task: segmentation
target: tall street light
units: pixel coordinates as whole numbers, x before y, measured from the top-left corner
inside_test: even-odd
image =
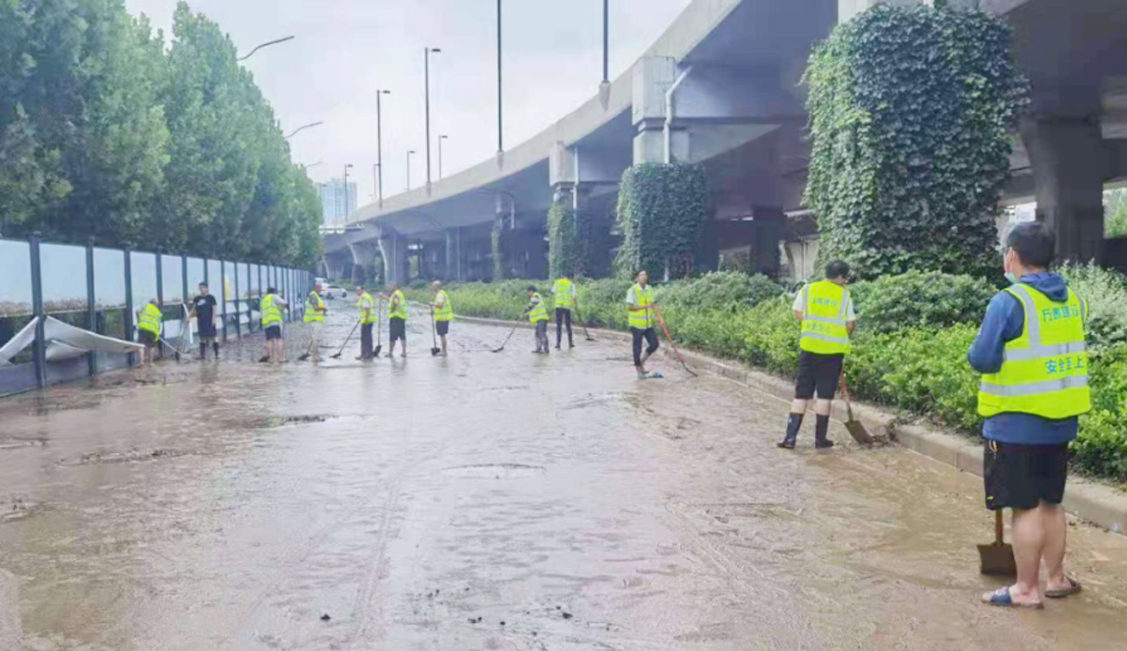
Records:
[[[410,166],[411,156],[417,152],[414,150],[409,150],[406,156],[407,164],[406,171],[407,191],[410,191],[411,188],[410,183]]]
[[[599,87],[599,100],[605,112],[609,105],[610,86],[609,75],[609,0],[603,0],[603,77]]]
[[[441,53],[441,49],[425,47],[424,52],[425,82],[425,101],[426,143],[426,186],[429,193],[431,185],[431,150],[430,127],[430,109],[429,86],[429,57],[431,53]]]
[[[348,184],[349,170],[354,166],[351,164],[346,164],[344,167],[343,191],[344,195],[344,220],[346,225],[348,221],[349,209],[349,199]]]
[[[244,61],[249,58],[258,51],[264,48],[288,41],[292,40],[296,37],[292,35],[264,43],[257,46],[246,55],[237,59],[237,61]]]
[[[383,198],[382,173],[382,118],[381,95],[390,95],[390,91],[386,90],[377,89],[377,189],[377,200],[380,207],[382,207]]]
[[[448,139],[448,135],[439,135],[438,140],[438,165],[439,179],[441,180],[443,177],[443,166],[442,159],[443,161],[442,150],[442,141]]]
[[[504,151],[503,146],[503,124],[502,91],[502,0],[497,0],[497,92],[498,102],[497,106],[498,114],[498,138],[497,163],[499,168],[503,166]]]
[[[284,139],[290,139],[298,133],[304,130],[319,126],[324,124],[323,120],[316,122],[304,125],[296,129],[288,135],[285,136]]]

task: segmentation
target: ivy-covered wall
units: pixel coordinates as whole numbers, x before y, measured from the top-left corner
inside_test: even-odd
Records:
[[[551,277],[592,277],[595,273],[595,248],[600,245],[595,235],[592,215],[583,211],[577,211],[560,202],[555,202],[550,208],[547,217],[549,248],[549,266]]]
[[[1010,54],[1011,30],[1004,22],[979,11],[879,5],[840,25],[812,54],[806,76],[810,89],[808,102],[813,149],[805,202],[817,216],[822,237],[819,257],[847,259],[862,278],[916,269],[983,274],[997,266],[996,206],[1009,173],[1010,133],[1027,98],[1027,83],[1015,67]]]
[[[702,165],[645,163],[626,169],[620,188],[617,219],[624,238],[614,265],[620,276],[631,276],[641,269],[646,269],[654,279],[662,279],[668,267],[671,277],[680,277],[692,272],[692,255],[698,244],[707,216],[709,198],[705,171]]]

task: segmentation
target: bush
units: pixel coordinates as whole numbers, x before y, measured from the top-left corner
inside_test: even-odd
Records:
[[[783,294],[783,288],[762,274],[752,275],[736,272],[712,272],[698,278],[672,283],[659,289],[655,297],[658,301],[667,305],[695,309],[717,309],[733,311],[743,308],[753,307],[766,300]]]
[[[969,276],[913,271],[906,273],[853,284],[850,289],[855,301],[860,326],[865,332],[886,333],[908,328],[941,328],[963,323],[980,323],[990,300],[998,290],[984,280]]]
[[[1068,281],[1072,289],[1089,303],[1089,318],[1086,324],[1089,346],[1094,352],[1127,343],[1127,276],[1093,265],[1086,265],[1065,265],[1058,270]]]

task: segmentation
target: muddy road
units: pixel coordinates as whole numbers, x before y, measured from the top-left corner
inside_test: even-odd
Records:
[[[1003,582],[978,575],[976,545],[992,538],[992,520],[981,505],[981,482],[899,448],[858,451],[835,423],[836,450],[815,454],[809,422],[794,454],[775,449],[787,404],[715,376],[693,379],[663,361],[664,380],[636,381],[626,345],[616,338],[536,357],[531,331],[520,330],[501,355],[488,352],[507,334],[504,328],[455,323],[449,359],[431,358],[429,322],[418,312],[409,325],[411,357],[356,363],[357,342],[337,361],[270,366],[254,363],[263,348],[259,339],[226,349],[221,363],[171,363],[0,401],[0,649],[42,651],[480,649],[528,650],[821,649],[1127,649],[1127,539],[1080,524],[1070,527],[1070,568],[1088,590],[1038,613],[994,609],[978,603],[979,594]],[[328,342],[339,345],[352,325],[348,309],[331,316]],[[301,352],[301,327],[290,343],[291,359]]]

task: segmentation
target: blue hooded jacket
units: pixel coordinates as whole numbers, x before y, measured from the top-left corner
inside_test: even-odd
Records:
[[[1025,314],[1020,300],[1003,290],[993,297],[988,307],[979,333],[968,354],[968,361],[974,369],[981,373],[997,373],[1002,367],[1005,343],[1020,337],[1024,328]],[[1078,417],[1072,417],[1056,421],[1025,413],[1002,413],[986,420],[983,431],[984,438],[1001,442],[1031,445],[1060,445],[1076,439],[1078,431]],[[1019,281],[1039,291],[1055,302],[1067,302],[1069,286],[1061,276],[1051,273],[1037,273],[1024,275]]]

